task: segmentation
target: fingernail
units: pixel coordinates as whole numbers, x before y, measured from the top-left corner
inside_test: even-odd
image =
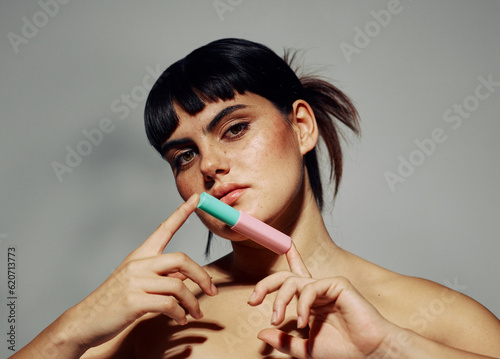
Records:
[[[249,299],[248,298],[248,303],[250,303],[250,304],[254,302],[256,298],[256,294],[257,293],[253,292],[252,293]]]
[[[185,317],[183,318],[182,318],[178,320],[177,321],[179,325],[186,325],[188,322],[187,318]]]
[[[188,199],[187,203],[190,204],[194,204],[198,202],[198,200],[197,196],[193,195]]]
[[[304,325],[304,321],[303,317],[299,315],[297,319],[297,326],[298,328],[302,328]]]
[[[275,325],[274,324],[276,323],[277,319],[277,312],[275,311],[273,311],[271,322],[271,324]]]
[[[212,283],[211,286],[211,291],[213,295],[217,295],[218,294],[218,290],[216,286]]]
[[[202,309],[198,309],[195,314],[196,314],[195,320],[196,319],[202,319],[203,317],[204,316],[202,311],[200,310]]]

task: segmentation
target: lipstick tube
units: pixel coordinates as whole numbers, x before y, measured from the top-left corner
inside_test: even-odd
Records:
[[[233,230],[245,236],[266,248],[280,255],[285,253],[291,248],[291,238],[278,230],[242,211],[239,211],[210,195],[204,192],[200,195],[200,199],[197,208],[209,214],[227,224]]]

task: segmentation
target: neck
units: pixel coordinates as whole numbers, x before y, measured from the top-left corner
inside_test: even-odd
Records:
[[[332,265],[332,260],[341,249],[337,247],[327,230],[320,211],[315,201],[314,196],[310,192],[301,203],[299,210],[295,212],[297,214],[291,224],[285,228],[285,232],[291,237],[303,260],[306,263],[313,277],[316,272],[319,276],[326,264]],[[280,256],[262,247],[246,242],[233,242],[233,252],[232,271],[239,280],[248,281],[256,281],[268,275],[278,271],[290,269],[285,256]]]

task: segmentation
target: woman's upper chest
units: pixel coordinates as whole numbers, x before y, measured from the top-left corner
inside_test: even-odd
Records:
[[[139,325],[135,331],[135,358],[214,358],[228,357],[249,358],[270,357],[281,358],[286,357],[258,339],[257,335],[262,329],[271,327],[272,307],[274,296],[270,294],[261,305],[253,307],[246,303],[254,286],[223,287],[222,285],[219,289],[219,295],[212,297],[201,295],[199,299],[200,306],[204,314],[204,318],[196,320],[189,317],[189,323],[184,326],[180,326],[165,316],[160,316]],[[287,332],[297,335],[296,326],[296,315],[295,300],[288,307],[285,322],[278,327]]]

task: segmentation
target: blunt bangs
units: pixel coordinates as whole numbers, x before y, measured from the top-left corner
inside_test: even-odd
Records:
[[[203,110],[205,104],[234,98],[236,93],[252,92],[269,100],[280,111],[284,114],[288,114],[294,101],[299,98],[302,86],[296,75],[286,62],[266,46],[245,40],[235,39],[224,39],[215,41],[195,50],[187,56],[172,65],[162,74],[153,87],[146,102],[145,111],[145,128],[148,139],[152,146],[159,152],[163,143],[168,139],[178,126],[179,120],[174,108],[174,102],[191,116]]]

